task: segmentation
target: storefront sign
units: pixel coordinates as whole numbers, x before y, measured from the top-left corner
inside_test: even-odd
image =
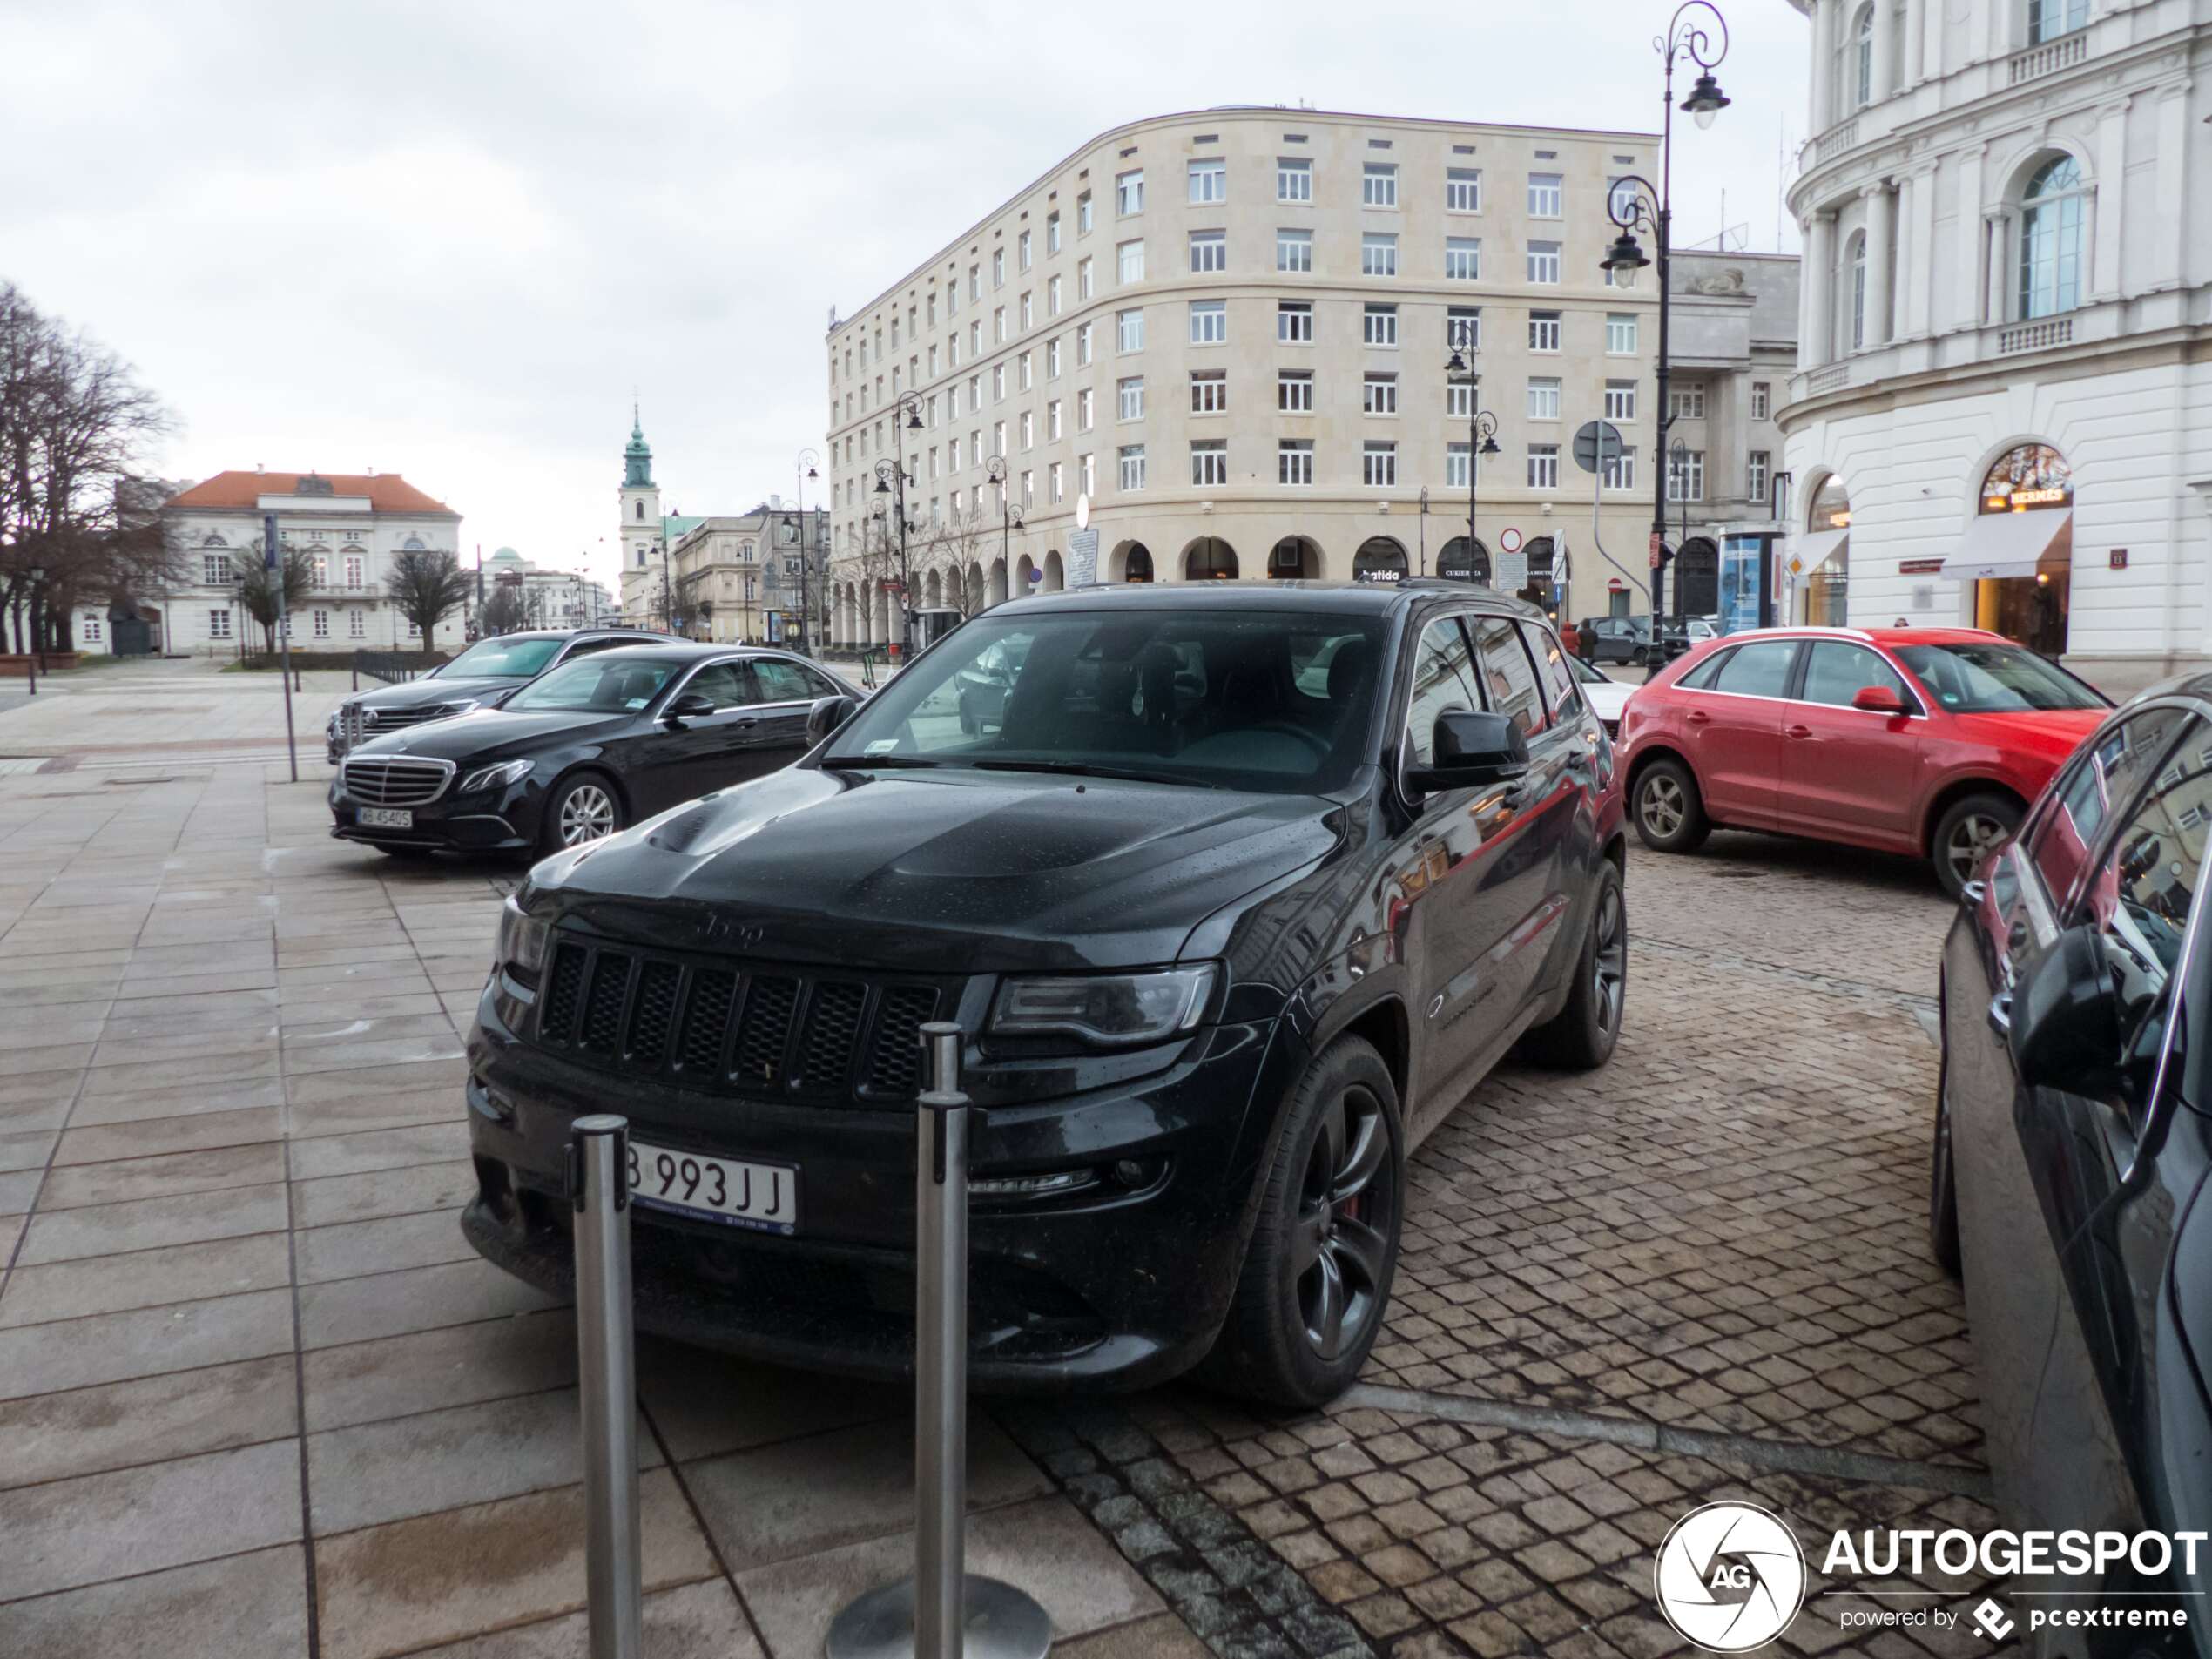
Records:
[[[2041,488],[2013,490],[2008,494],[1993,494],[1985,497],[1983,506],[1986,512],[2021,511],[2032,507],[2067,505],[2070,501],[2070,490],[2065,488]]]
[[[1929,558],[1901,560],[1898,568],[1900,575],[1932,575],[1941,573],[1945,562],[1941,557]]]
[[[2109,567],[2115,570],[2128,569],[2128,551],[2126,548],[2111,549],[2109,555]]]

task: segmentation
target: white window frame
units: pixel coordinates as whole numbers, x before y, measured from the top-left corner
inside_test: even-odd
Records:
[[[1191,274],[1217,274],[1226,271],[1226,231],[1219,229],[1190,231],[1188,239],[1189,270]]]
[[[1143,281],[1145,273],[1144,243],[1141,238],[1118,244],[1116,249],[1117,283],[1121,286],[1126,287]]]
[[[1194,158],[1188,163],[1189,205],[1211,205],[1224,202],[1226,198],[1226,158],[1215,157]]]
[[[1116,450],[1118,489],[1125,493],[1143,490],[1146,486],[1147,459],[1145,444],[1140,443],[1121,447]]]
[[[1279,370],[1278,376],[1278,414],[1310,414],[1313,413],[1314,373],[1309,370]]]
[[[1669,502],[1701,502],[1704,499],[1706,454],[1703,449],[1684,449],[1678,455],[1670,449],[1668,457],[1666,498]]]
[[[1622,314],[1608,313],[1606,322],[1606,355],[1634,355],[1637,354],[1640,336],[1639,316],[1634,313]]]
[[[1528,349],[1534,354],[1557,354],[1561,349],[1563,320],[1561,314],[1554,310],[1540,313],[1531,312],[1528,326]]]
[[[1562,382],[1559,377],[1537,376],[1528,378],[1526,386],[1526,402],[1527,418],[1532,421],[1555,422],[1561,419]]]
[[[1555,241],[1531,241],[1527,246],[1527,280],[1531,285],[1556,286],[1562,280],[1562,244]]]
[[[1312,233],[1309,230],[1296,228],[1278,228],[1277,239],[1277,270],[1278,273],[1309,274],[1312,272]]]
[[[1312,345],[1314,339],[1314,316],[1312,305],[1308,302],[1278,302],[1278,343],[1288,345]]]
[[[1116,384],[1117,403],[1117,420],[1123,421],[1141,421],[1144,415],[1144,381],[1142,376],[1122,378]]]
[[[1633,421],[1636,417],[1637,395],[1637,381],[1609,380],[1605,382],[1603,402],[1603,418],[1613,422]]]
[[[1399,257],[1398,237],[1394,233],[1363,233],[1361,245],[1361,273],[1364,278],[1373,280],[1394,280],[1399,273]]]
[[[1127,171],[1116,175],[1115,184],[1117,219],[1136,216],[1143,213],[1144,203],[1144,175],[1142,168]]]
[[[1226,439],[1192,440],[1190,445],[1191,469],[1191,483],[1194,488],[1224,487],[1229,482]]]
[[[1481,279],[1480,265],[1481,242],[1480,238],[1451,237],[1447,239],[1444,259],[1444,276],[1447,280],[1478,281]]]
[[[1399,381],[1396,374],[1370,372],[1362,376],[1362,413],[1369,416],[1395,416],[1399,412]]]
[[[1362,446],[1362,488],[1395,488],[1398,482],[1398,446],[1395,441],[1366,441]]]
[[[1228,408],[1228,384],[1226,370],[1199,370],[1191,372],[1189,377],[1190,395],[1189,401],[1190,413],[1194,415],[1204,416],[1227,414]]]
[[[1311,158],[1278,157],[1277,162],[1277,201],[1311,204],[1313,199],[1314,167]]]
[[[1370,209],[1395,209],[1399,205],[1399,168],[1395,163],[1363,163],[1361,203],[1363,207]]]
[[[1555,172],[1532,172],[1527,175],[1527,217],[1534,219],[1555,219],[1563,217],[1563,174]]]
[[[1314,481],[1314,445],[1312,440],[1280,440],[1278,446],[1278,484],[1287,487],[1311,487]]]
[[[1130,307],[1116,313],[1117,351],[1122,354],[1142,352],[1144,347],[1144,314],[1142,307]]]
[[[1189,301],[1189,344],[1195,347],[1221,346],[1227,344],[1226,310],[1225,300],[1206,300]]]
[[[1527,453],[1527,488],[1533,490],[1556,490],[1559,487],[1560,445],[1551,444],[1529,444]]]
[[[1395,348],[1399,342],[1398,307],[1394,305],[1367,304],[1363,307],[1362,322],[1363,327],[1362,340],[1365,346],[1374,348]]]
[[[1481,196],[1481,170],[1478,168],[1447,168],[1446,209],[1453,212],[1478,213],[1482,211]]]

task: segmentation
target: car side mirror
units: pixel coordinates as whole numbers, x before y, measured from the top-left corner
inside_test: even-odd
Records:
[[[1448,711],[1439,715],[1433,728],[1431,764],[1408,772],[1408,787],[1422,794],[1509,781],[1526,774],[1530,762],[1525,732],[1509,716],[1486,711]]]
[[[858,701],[842,694],[819,698],[811,705],[806,718],[806,731],[807,744],[811,746],[821,741],[844,724],[858,708]]]
[[[662,718],[664,723],[673,725],[679,725],[685,719],[711,715],[716,711],[712,698],[703,693],[690,691],[677,698],[663,712]]]
[[[1909,712],[1903,700],[1892,687],[1870,685],[1861,686],[1854,694],[1851,705],[1856,710],[1889,715],[1902,715]]]
[[[2120,1069],[2121,1036],[2117,1001],[2106,970],[2104,954],[2093,926],[2083,924],[2065,929],[2021,979],[2014,994],[2006,1039],[2017,1076],[2024,1085],[2080,1093],[2097,1093],[2114,1079]]]

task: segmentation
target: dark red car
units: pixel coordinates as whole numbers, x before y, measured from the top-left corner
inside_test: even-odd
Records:
[[[1977,630],[1778,628],[1737,633],[1701,644],[1630,698],[1619,730],[1634,821],[1645,845],[1661,852],[1690,852],[1716,826],[1777,832],[1930,858],[1946,890],[1955,894],[1986,851],[2010,835],[2037,794],[2112,706],[2100,692],[2060,667],[2002,637]]]

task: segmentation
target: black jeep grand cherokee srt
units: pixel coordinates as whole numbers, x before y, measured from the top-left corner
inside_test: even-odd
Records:
[[[986,1387],[1149,1384],[1204,1361],[1215,1380],[1258,1399],[1312,1405],[1349,1385],[1377,1335],[1398,1252],[1407,1153],[1513,1046],[1568,1067],[1604,1063],[1619,1034],[1625,981],[1622,806],[1610,743],[1584,705],[1556,637],[1534,610],[1466,583],[1413,581],[1392,588],[1230,583],[1069,591],[1000,605],[936,644],[862,708],[827,698],[813,711],[823,740],[800,762],[542,862],[510,903],[469,1044],[469,1117],[480,1186],[462,1224],[482,1253],[537,1285],[565,1289],[572,1255],[562,1172],[573,1116],[618,1109],[633,1124],[637,1321],[647,1329],[802,1366],[893,1373],[910,1365],[916,1027],[949,1017],[967,1032],[963,1083],[987,1114],[972,1143],[971,1376]],[[995,708],[962,713],[962,675],[983,658],[1018,665]]]

